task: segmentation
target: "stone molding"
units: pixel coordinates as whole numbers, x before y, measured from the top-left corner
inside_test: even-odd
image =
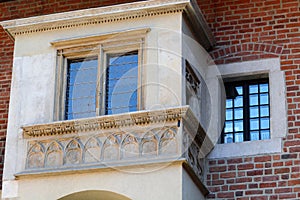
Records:
[[[17,35],[63,29],[75,27],[106,23],[118,22],[119,21],[135,19],[173,13],[185,13],[189,20],[194,25],[195,32],[200,39],[203,46],[207,49],[211,48],[215,42],[212,34],[197,4],[194,0],[153,0],[149,1],[145,1],[129,3],[103,7],[80,10],[54,14],[19,19],[4,21],[0,23],[13,39]]]
[[[40,124],[27,126],[22,126],[24,138],[33,138],[45,136],[60,135],[82,132],[94,131],[99,130],[133,126],[150,124],[153,123],[166,122],[180,120],[183,118],[187,118],[195,127],[200,126],[196,123],[199,123],[190,109],[189,106],[179,107],[166,109],[162,110],[146,111],[142,111],[122,114],[115,115],[103,116],[92,118],[81,119],[62,121],[44,124]]]
[[[1,23],[4,29],[7,29],[10,33],[13,36],[21,34],[26,34],[35,32],[39,32],[51,30],[55,30],[64,28],[68,28],[80,26],[85,26],[91,24],[107,23],[124,20],[159,15],[171,13],[182,12],[186,7],[190,0],[153,0],[151,1],[146,1],[123,4],[116,5],[103,7],[80,10],[48,15],[5,21]]]

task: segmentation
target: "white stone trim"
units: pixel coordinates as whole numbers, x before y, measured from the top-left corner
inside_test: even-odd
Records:
[[[284,72],[280,70],[280,58],[276,58],[272,59],[265,59],[253,61],[242,62],[229,64],[219,65],[218,67],[221,74],[223,78],[233,78],[241,76],[257,75],[262,74],[268,74],[269,79],[270,95],[270,128],[271,140],[249,141],[240,143],[224,144],[216,144],[215,148],[212,151],[208,156],[208,158],[218,158],[229,157],[244,156],[271,153],[282,152],[282,139],[287,133],[287,113],[286,94],[286,89],[285,85]]]

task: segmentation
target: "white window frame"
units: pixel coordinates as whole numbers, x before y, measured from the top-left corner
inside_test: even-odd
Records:
[[[94,36],[90,36],[79,38],[75,38],[56,41],[51,43],[57,50],[57,60],[56,83],[55,103],[54,114],[54,120],[65,120],[65,107],[67,80],[66,81],[67,75],[68,60],[73,59],[89,57],[98,57],[98,68],[96,92],[96,116],[105,115],[105,81],[105,76],[107,65],[107,55],[112,54],[133,51],[138,51],[138,76],[137,99],[137,110],[143,110],[143,85],[142,83],[143,71],[142,67],[145,61],[145,53],[144,49],[146,34],[151,30],[148,28],[141,29],[122,31],[100,35]]]
[[[230,157],[234,157],[245,156],[269,153],[277,153],[282,151],[282,138],[286,136],[287,132],[287,114],[286,91],[284,73],[280,68],[280,59],[278,58],[266,59],[251,61],[235,63],[230,64],[218,65],[219,71],[223,78],[235,78],[243,76],[256,76],[262,74],[268,74],[269,79],[270,111],[270,140],[247,141],[238,143],[216,144],[213,150],[208,156],[208,158],[212,159]]]

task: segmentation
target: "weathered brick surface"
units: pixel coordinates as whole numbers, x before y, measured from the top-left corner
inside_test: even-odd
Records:
[[[207,182],[210,192],[209,198],[242,199],[248,200],[253,199],[300,199],[300,185],[299,172],[300,168],[299,161],[300,144],[299,140],[300,136],[299,132],[300,124],[300,92],[299,88],[300,80],[300,0],[197,0],[216,38],[217,44],[211,52],[211,55],[217,64],[229,63],[268,58],[280,58],[281,62],[281,69],[285,72],[287,100],[288,106],[288,135],[283,140],[284,149],[282,154],[265,155],[223,159],[217,160],[210,160],[208,163],[208,169],[227,168],[227,171],[209,171],[207,178]],[[223,182],[229,187],[223,187],[223,185],[212,185],[212,182]],[[238,190],[240,193],[233,193]],[[220,165],[216,163],[225,163]]]

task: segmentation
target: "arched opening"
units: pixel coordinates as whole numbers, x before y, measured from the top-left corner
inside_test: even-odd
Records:
[[[89,190],[87,191],[85,191],[73,193],[58,199],[59,200],[130,200],[130,199],[122,195],[115,193],[107,191]]]

